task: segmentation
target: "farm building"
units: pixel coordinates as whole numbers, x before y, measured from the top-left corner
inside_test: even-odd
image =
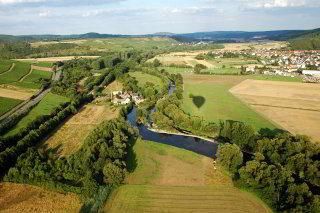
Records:
[[[320,76],[320,71],[318,70],[303,70],[302,73],[304,75],[319,76]]]

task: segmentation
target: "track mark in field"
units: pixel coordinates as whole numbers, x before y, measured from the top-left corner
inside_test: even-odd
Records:
[[[256,106],[269,107],[276,108],[289,109],[300,110],[311,111],[320,112],[320,108],[319,110],[315,109],[299,108],[294,107],[276,106],[272,105],[260,104],[255,104],[249,103],[249,105]]]
[[[31,74],[33,70],[33,66],[31,65],[29,73],[28,73],[19,80],[19,82],[22,82],[25,78]]]
[[[9,70],[0,74],[0,76],[12,71],[15,66],[15,63],[12,63],[12,65]]]

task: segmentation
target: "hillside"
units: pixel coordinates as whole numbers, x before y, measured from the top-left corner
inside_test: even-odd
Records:
[[[320,28],[313,30],[296,38],[289,40],[290,44],[290,47],[295,50],[319,50],[320,48]]]

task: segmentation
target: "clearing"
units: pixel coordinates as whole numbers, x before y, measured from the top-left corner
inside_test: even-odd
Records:
[[[144,85],[148,82],[153,83],[159,90],[163,84],[162,80],[158,77],[141,72],[129,72],[130,76],[135,77],[138,82],[138,86],[140,87],[144,87]]]
[[[110,92],[117,91],[122,91],[123,87],[122,83],[117,80],[115,80],[106,87],[105,88],[103,91],[104,94],[110,95],[112,93]]]
[[[190,113],[190,115],[200,117],[210,122],[218,123],[225,120],[240,121],[251,125],[258,131],[262,128],[274,129],[275,126],[258,113],[253,110],[229,92],[229,89],[234,86],[243,81],[248,76],[219,76],[197,75],[184,75],[184,96],[182,108],[186,113]],[[204,97],[204,103],[194,103],[196,99],[188,97],[191,92],[196,97]]]
[[[81,200],[74,193],[63,194],[42,189],[43,188],[28,185],[24,184],[6,183],[0,183],[0,212],[5,213],[19,213],[32,212],[41,213],[46,212],[50,213],[59,212],[73,212],[75,213],[80,211],[82,204]]]
[[[56,107],[60,105],[60,103],[63,103],[69,101],[69,98],[68,98],[50,93],[48,93],[29,113],[21,119],[17,125],[9,132],[5,135],[13,135],[19,132],[21,128],[22,128],[27,126],[29,122],[33,121],[37,116],[43,115],[47,115],[51,114],[52,110]]]
[[[104,208],[104,212],[118,213],[119,212],[197,212],[227,212],[231,213],[240,212],[258,212],[263,213],[272,212],[259,199],[252,194],[245,192],[233,187],[231,178],[218,168],[214,170],[213,160],[195,153],[167,145],[142,140],[138,140],[129,154],[129,163],[130,169],[135,171],[130,173],[126,181],[127,185],[121,186],[112,193]]]
[[[247,80],[232,88],[230,91],[253,108],[264,115],[268,118],[276,123],[280,126],[294,134],[304,134],[312,137],[313,140],[320,142],[320,134],[319,130],[320,116],[320,84],[295,83],[291,82],[267,81]]]
[[[4,115],[5,113],[9,111],[15,107],[19,104],[22,103],[22,100],[20,100],[9,98],[0,97],[0,116]]]
[[[82,144],[89,133],[101,123],[106,120],[110,120],[118,117],[119,113],[119,108],[113,108],[108,105],[100,105],[90,104],[81,108],[76,115],[72,116],[68,121],[61,125],[43,141],[39,148],[49,149],[53,151],[57,157],[62,156],[66,156],[71,154],[80,149]]]

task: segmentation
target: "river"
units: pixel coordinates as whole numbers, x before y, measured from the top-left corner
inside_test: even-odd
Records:
[[[216,158],[216,156],[215,155],[218,147],[218,143],[214,143],[210,141],[189,136],[173,135],[154,132],[149,130],[147,126],[143,125],[137,125],[136,122],[136,107],[134,107],[132,111],[128,114],[127,118],[130,123],[135,127],[139,128],[140,136],[145,140],[152,141],[173,146],[191,151],[211,158]],[[151,110],[154,111],[155,109]]]

